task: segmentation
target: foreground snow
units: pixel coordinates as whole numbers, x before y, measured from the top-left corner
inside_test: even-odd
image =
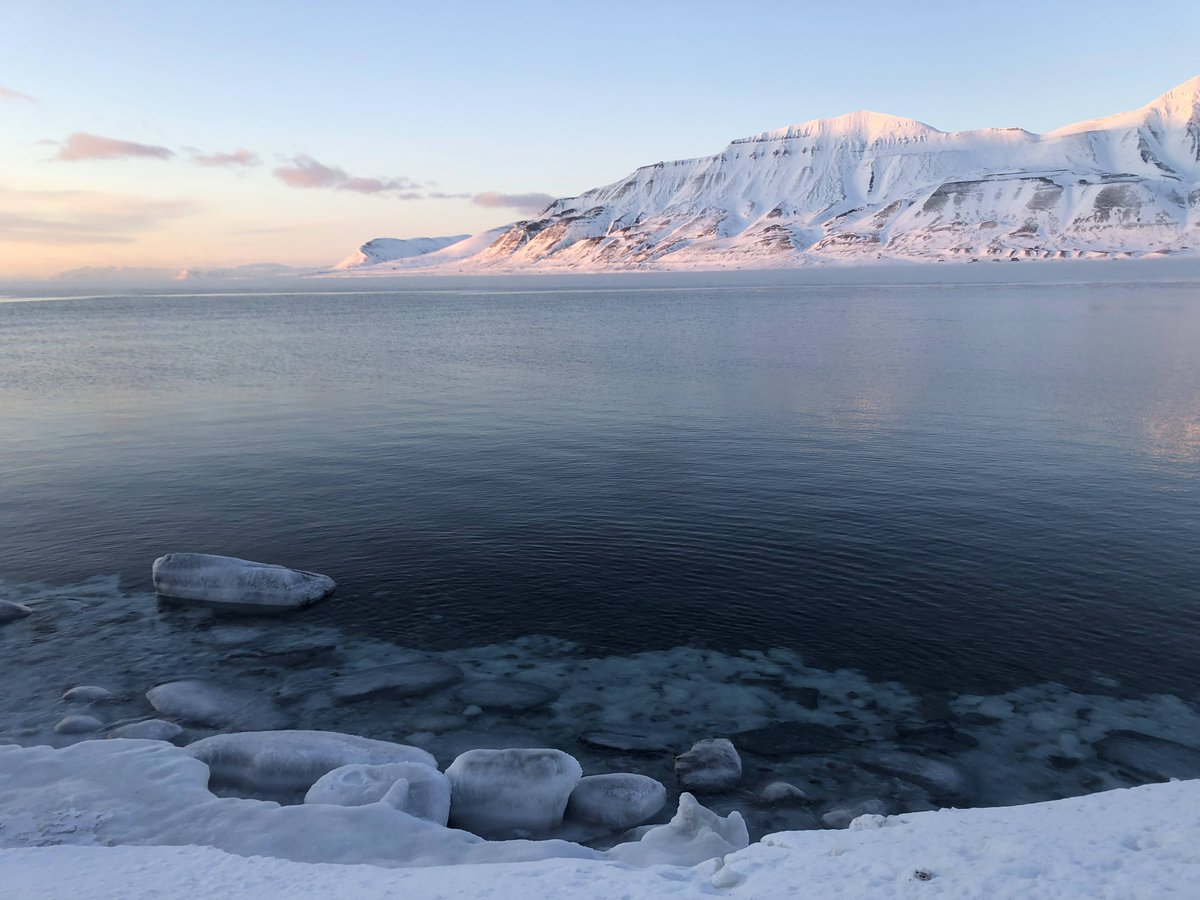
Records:
[[[1176,897],[1193,896],[1200,863],[1200,780],[1147,786],[1034,805],[995,809],[955,810],[858,819],[849,830],[777,833],[746,849],[689,868],[670,866],[634,868],[611,861],[567,858],[515,863],[388,869],[367,865],[310,864],[263,857],[248,858],[198,846],[55,846],[0,850],[5,897],[15,899],[70,895],[103,898],[162,896],[217,897],[572,897],[687,897],[716,893],[737,897]]]

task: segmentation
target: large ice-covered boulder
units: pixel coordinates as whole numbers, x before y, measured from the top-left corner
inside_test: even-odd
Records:
[[[573,757],[556,749],[476,749],[460,754],[446,770],[452,789],[450,825],[492,839],[533,836],[550,832],[560,826],[569,797],[582,776],[582,768]]]
[[[159,685],[147,692],[146,697],[158,712],[191,724],[216,728],[233,727],[260,729],[276,729],[286,724],[286,718],[276,704],[268,698],[229,689],[201,680],[182,680]]]
[[[666,787],[658,781],[648,776],[630,773],[617,773],[582,777],[570,795],[565,816],[574,821],[604,826],[613,831],[622,831],[645,822],[661,810],[666,800]]]
[[[216,735],[189,744],[185,749],[189,755],[207,764],[210,770],[210,783],[215,787],[227,787],[261,795],[283,795],[307,792],[323,775],[344,766],[358,764],[418,763],[436,769],[434,757],[420,748],[336,732],[296,730],[247,732]]]
[[[335,582],[327,576],[310,572],[223,556],[191,553],[170,553],[155,560],[152,569],[154,588],[159,595],[174,600],[241,610],[269,612],[305,607],[327,596],[335,589]]]
[[[742,763],[735,747],[727,738],[702,740],[695,743],[689,751],[675,758],[675,771],[681,785],[685,790],[705,792],[720,792],[730,790],[740,781],[742,774]]]
[[[380,765],[351,765],[339,767],[323,775],[309,790],[303,801],[308,804],[327,804],[343,806],[358,806],[382,801],[406,813],[445,826],[448,820],[451,800],[450,782],[445,775],[430,766],[419,763],[393,763]]]

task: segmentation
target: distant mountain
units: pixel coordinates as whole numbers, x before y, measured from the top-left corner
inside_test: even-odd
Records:
[[[312,270],[298,268],[275,263],[255,263],[235,267],[189,268],[177,271],[171,278],[176,281],[212,280],[237,280],[285,277],[306,274]]]
[[[824,261],[1038,259],[1195,253],[1200,246],[1200,75],[1134,111],[1072,125],[1041,136],[1016,128],[946,133],[914,120],[865,111],[811,121],[734,141],[715,156],[647,165],[615,183],[553,202],[538,216],[421,254],[373,258],[365,250],[341,265],[365,274],[445,269],[472,271],[770,268]]]
[[[406,239],[384,238],[376,238],[365,243],[354,253],[332,268],[336,270],[352,269],[418,257],[439,250],[467,239],[469,235],[461,234],[452,236],[438,237],[422,237]]]

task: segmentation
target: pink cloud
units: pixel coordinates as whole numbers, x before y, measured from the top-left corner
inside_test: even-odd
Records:
[[[536,213],[546,208],[555,198],[547,194],[534,192],[518,194],[508,194],[496,192],[484,192],[474,196],[473,201],[476,205],[493,208],[510,208],[521,212]]]
[[[298,156],[293,158],[290,165],[279,167],[274,170],[274,175],[288,186],[303,189],[329,189],[368,194],[392,194],[399,199],[419,199],[422,195],[414,189],[421,187],[418,183],[405,177],[389,178],[379,178],[352,176],[340,167],[325,165],[308,156]]]
[[[92,134],[76,132],[70,135],[62,142],[56,159],[63,161],[76,161],[97,159],[146,158],[170,159],[174,155],[173,151],[163,147],[104,137]]]
[[[260,159],[256,153],[243,148],[239,148],[229,153],[217,152],[207,154],[195,153],[193,159],[197,164],[216,167],[249,167],[256,166],[260,163]]]
[[[0,85],[0,100],[21,100],[29,102],[37,102],[33,97],[13,90]]]

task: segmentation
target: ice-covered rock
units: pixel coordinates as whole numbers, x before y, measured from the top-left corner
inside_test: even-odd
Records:
[[[678,866],[690,866],[746,848],[749,844],[748,830],[740,813],[734,811],[724,818],[705,808],[690,793],[680,794],[677,812],[669,823],[648,829],[637,842],[620,844],[608,851],[608,858],[631,865],[652,865],[658,863],[666,863]]]
[[[463,680],[463,673],[457,666],[440,660],[428,659],[385,665],[342,677],[329,685],[329,694],[337,700],[352,701],[377,696],[400,698],[414,697],[435,692]]]
[[[171,553],[156,559],[153,564],[152,572],[155,591],[161,596],[175,600],[244,610],[265,611],[293,609],[309,605],[329,595],[336,586],[333,580],[324,575],[229,557],[191,553]]]
[[[81,702],[90,703],[110,701],[116,699],[115,695],[107,689],[99,686],[89,685],[80,685],[70,689],[61,696],[63,700],[69,702]]]
[[[451,825],[488,838],[522,837],[544,834],[560,826],[569,797],[582,776],[581,766],[573,757],[556,749],[516,749],[494,750],[479,749],[462,753],[445,771],[452,787]]]
[[[1200,749],[1165,739],[1129,730],[1119,730],[1109,734],[1095,743],[1097,755],[1102,759],[1149,780],[1165,781],[1174,778],[1186,779],[1200,777]]]
[[[107,738],[136,739],[172,741],[184,732],[178,724],[160,719],[151,719],[117,726],[107,733]]]
[[[187,754],[209,765],[213,787],[227,787],[263,795],[279,795],[306,792],[324,775],[335,769],[354,764],[376,765],[394,763],[417,763],[436,769],[436,762],[430,754],[416,747],[333,732],[296,730],[248,732],[216,735],[189,744],[185,749]]]
[[[450,782],[446,776],[430,766],[419,763],[393,763],[378,765],[352,765],[340,767],[325,774],[310,788],[303,801],[308,804],[321,803],[345,806],[357,806],[382,801],[408,814],[442,825],[447,825],[451,800]]]
[[[887,803],[882,799],[875,797],[859,797],[836,802],[828,807],[821,817],[822,824],[829,828],[847,828],[852,821],[863,815],[887,815],[890,811]]]
[[[802,805],[808,801],[807,793],[795,785],[785,782],[772,782],[764,787],[758,794],[759,801],[764,804],[774,806],[789,806]]]
[[[9,601],[0,600],[0,625],[21,619],[31,615],[33,611],[29,607]]]
[[[641,824],[656,814],[666,802],[666,788],[658,781],[645,775],[629,773],[618,773],[582,777],[571,793],[566,810],[566,818],[580,822],[602,825],[613,831],[621,831]]]
[[[464,703],[486,709],[517,711],[535,708],[546,704],[557,698],[557,692],[540,684],[516,679],[494,679],[467,682],[458,689],[456,696]]]
[[[103,727],[103,722],[96,717],[85,715],[69,715],[60,720],[53,728],[57,733],[69,735],[95,732]]]
[[[897,750],[870,750],[861,752],[856,758],[859,764],[868,770],[896,777],[925,789],[935,798],[944,802],[963,801],[970,796],[972,784],[968,773],[950,759],[937,759]]]
[[[199,680],[183,680],[159,685],[147,692],[146,697],[158,712],[188,723],[216,728],[231,727],[274,729],[286,725],[286,720],[279,708],[267,698],[241,693]]]
[[[742,763],[737,751],[729,740],[721,738],[702,740],[695,743],[689,751],[676,757],[674,766],[676,775],[682,787],[689,791],[710,792],[720,792],[730,790],[740,781],[742,773]]]

